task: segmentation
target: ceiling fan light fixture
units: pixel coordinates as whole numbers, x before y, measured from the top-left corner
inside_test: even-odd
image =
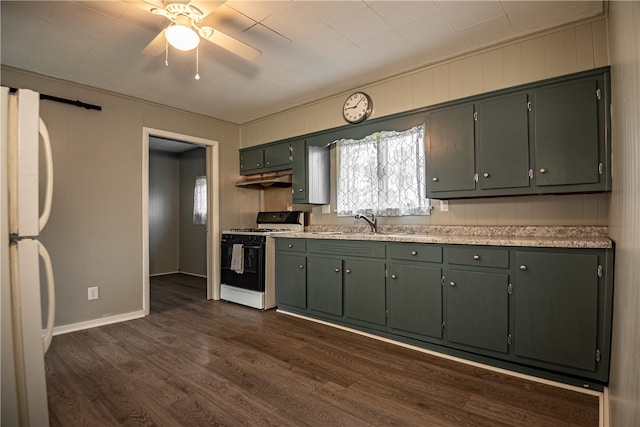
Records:
[[[178,23],[176,23],[169,26],[165,31],[165,36],[169,44],[170,44],[177,49],[184,51],[189,51],[197,47],[200,41],[200,36],[188,26]]]

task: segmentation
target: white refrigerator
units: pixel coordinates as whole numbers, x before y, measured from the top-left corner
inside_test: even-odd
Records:
[[[53,177],[51,149],[48,132],[44,123],[39,116],[39,94],[33,91],[21,89],[12,94],[8,88],[1,86],[0,207],[1,244],[0,249],[1,303],[1,426],[49,426],[44,356],[51,342],[55,310],[53,272],[49,255],[38,238],[49,217],[52,201]],[[39,162],[40,143],[42,143],[44,182],[43,205],[40,209],[40,176],[41,166]],[[41,282],[49,301],[44,311],[41,299]],[[43,326],[43,310],[48,318]]]

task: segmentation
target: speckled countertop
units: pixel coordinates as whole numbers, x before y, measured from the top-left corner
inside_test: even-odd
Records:
[[[612,241],[607,235],[608,227],[592,226],[577,227],[565,226],[415,226],[407,225],[397,226],[379,225],[377,234],[370,233],[368,227],[332,225],[328,226],[311,225],[305,228],[305,232],[280,233],[271,235],[277,237],[352,240],[368,240],[375,241],[478,245],[532,247],[581,248],[610,248],[614,245]]]

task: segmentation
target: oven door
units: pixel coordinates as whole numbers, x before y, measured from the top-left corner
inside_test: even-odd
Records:
[[[265,287],[264,272],[265,252],[263,243],[253,242],[247,244],[243,242],[244,264],[244,268],[242,274],[231,270],[231,264],[233,249],[233,238],[221,243],[221,283],[231,286],[260,292],[264,292]]]

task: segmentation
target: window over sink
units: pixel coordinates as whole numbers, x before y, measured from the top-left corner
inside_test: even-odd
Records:
[[[351,216],[357,214],[374,214],[378,216],[430,215],[430,205],[425,193],[425,181],[424,124],[402,131],[381,131],[370,134],[361,139],[342,139],[337,141],[337,216]]]

